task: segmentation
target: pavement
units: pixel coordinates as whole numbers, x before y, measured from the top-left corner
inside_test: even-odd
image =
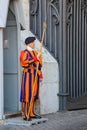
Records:
[[[86,109],[84,110],[68,111],[63,112],[59,112],[55,113],[42,116],[45,119],[49,119],[45,122],[41,122],[41,124],[39,121],[39,123],[28,126],[20,125],[22,124],[18,125],[14,124],[10,125],[12,124],[8,125],[5,125],[4,122],[8,120],[0,121],[0,130],[87,130],[87,111]],[[17,119],[19,118],[14,118]]]

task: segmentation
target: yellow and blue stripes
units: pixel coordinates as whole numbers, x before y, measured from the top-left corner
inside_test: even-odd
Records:
[[[24,68],[23,71],[22,77],[21,88],[20,101],[25,103],[29,103],[32,97],[32,92],[34,92],[33,94],[34,96],[34,100],[38,99],[39,95],[39,76],[41,72],[42,62],[42,58],[40,58],[39,66],[38,70],[38,74],[36,78],[35,90],[33,91],[34,82],[35,80],[36,70],[37,62],[35,62],[33,58],[35,54],[36,56],[38,52],[34,51],[34,53],[31,51],[25,50],[21,58],[20,59],[20,63],[23,68]]]

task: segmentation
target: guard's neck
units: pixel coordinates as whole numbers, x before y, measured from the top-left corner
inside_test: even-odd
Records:
[[[34,49],[29,46],[27,46],[27,50],[32,51],[34,51]]]

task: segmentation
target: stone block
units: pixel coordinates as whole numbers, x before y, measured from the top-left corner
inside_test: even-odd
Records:
[[[58,111],[59,109],[59,102],[58,104],[59,100],[57,94],[59,90],[58,89],[58,83],[43,83],[40,87],[40,113],[43,114],[54,113]]]

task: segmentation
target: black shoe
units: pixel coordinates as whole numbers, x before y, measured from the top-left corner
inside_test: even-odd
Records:
[[[27,120],[27,117],[24,117],[23,120]]]
[[[29,116],[28,120],[27,117],[24,117],[23,120],[27,121],[31,121],[32,120]]]
[[[32,121],[32,119],[30,117],[26,120],[28,121]]]
[[[41,119],[42,117],[38,115],[34,115],[36,116],[30,116],[30,118],[35,119]]]

